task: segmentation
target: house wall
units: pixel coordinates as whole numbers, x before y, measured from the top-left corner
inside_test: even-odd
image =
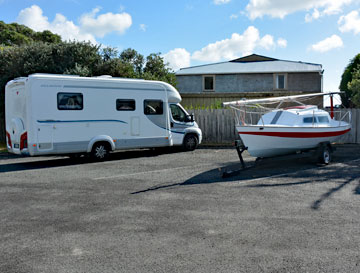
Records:
[[[289,73],[288,76],[288,90],[293,91],[318,92],[321,92],[321,78],[322,76],[318,73]]]
[[[215,93],[229,93],[252,92],[268,92],[274,90],[274,74],[265,73],[257,74],[237,74],[215,75]],[[312,73],[287,73],[287,91],[321,92],[321,75],[316,72]],[[203,93],[203,75],[190,75],[184,76],[180,75],[176,77],[178,82],[177,87],[180,93]]]
[[[202,76],[200,75],[192,75],[190,76],[176,76],[177,80],[177,90],[181,93],[201,93],[202,91]]]
[[[272,74],[235,74],[231,75],[216,75],[215,82],[215,92],[265,92],[273,89],[273,78]]]

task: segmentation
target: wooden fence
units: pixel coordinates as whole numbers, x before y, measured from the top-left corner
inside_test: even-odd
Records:
[[[230,144],[234,142],[234,140],[239,138],[235,130],[235,120],[233,115],[233,111],[229,109],[215,109],[213,110],[189,110],[189,112],[194,113],[195,119],[198,123],[203,133],[203,144]],[[338,141],[340,143],[360,143],[360,109],[351,109],[352,123],[352,130]],[[341,110],[338,114],[339,116],[345,114],[347,110]]]

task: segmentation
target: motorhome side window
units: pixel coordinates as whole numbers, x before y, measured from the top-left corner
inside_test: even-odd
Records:
[[[116,102],[116,110],[119,111],[134,111],[136,107],[135,100],[129,99],[117,99]]]
[[[163,102],[160,100],[144,100],[144,114],[147,115],[162,115],[163,113]]]
[[[58,93],[57,96],[57,102],[58,110],[82,110],[83,108],[83,94],[81,93]]]

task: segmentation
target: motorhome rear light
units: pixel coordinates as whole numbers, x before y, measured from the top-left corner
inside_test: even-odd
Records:
[[[11,138],[10,134],[6,131],[7,142],[9,147],[11,148],[12,146]]]
[[[26,132],[22,134],[20,138],[20,150],[25,149],[23,148],[28,148],[27,136],[27,132]]]

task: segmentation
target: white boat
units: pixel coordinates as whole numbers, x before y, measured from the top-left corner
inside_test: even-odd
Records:
[[[333,92],[331,93],[323,93],[262,99],[248,100],[243,100],[223,103],[224,106],[229,106],[236,110],[236,129],[243,143],[247,148],[251,156],[258,157],[270,157],[288,154],[310,149],[314,149],[323,143],[332,143],[336,141],[343,135],[347,133],[351,130],[350,119],[351,121],[350,111],[339,116],[339,120],[335,120],[332,106],[330,114],[326,111],[320,109],[316,106],[302,104],[304,103],[298,102],[307,97],[330,95],[338,94],[340,92]],[[259,108],[261,103],[273,103],[278,101],[280,105],[284,103],[295,102],[300,105],[281,109],[279,108],[273,109],[265,113],[259,114],[247,106],[250,106]],[[251,124],[254,118],[250,118],[246,115],[255,115],[260,116],[255,124]],[[267,109],[264,106],[260,109]]]

